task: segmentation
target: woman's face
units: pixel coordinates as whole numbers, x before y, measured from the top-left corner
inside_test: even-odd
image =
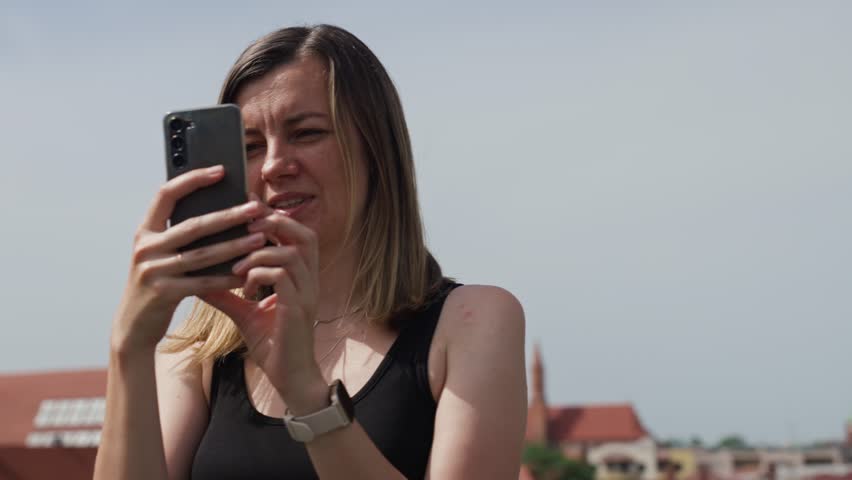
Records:
[[[248,179],[250,190],[274,208],[287,211],[291,217],[312,229],[318,236],[321,251],[329,247],[338,247],[344,239],[346,220],[350,208],[343,167],[343,161],[330,113],[327,70],[325,63],[313,57],[308,56],[277,68],[264,76],[245,85],[235,100],[241,108],[246,134]],[[357,226],[361,220],[366,194],[365,161],[360,137],[350,125],[348,135],[353,147],[351,154],[355,163],[354,220]]]

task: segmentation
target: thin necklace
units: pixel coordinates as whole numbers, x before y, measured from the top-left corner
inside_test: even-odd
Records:
[[[320,319],[315,320],[313,324],[313,329],[314,327],[315,329],[318,324],[327,324],[340,319],[347,315],[346,313],[339,315],[326,320],[318,320]]]
[[[322,364],[322,363],[336,348],[342,341],[342,340],[346,338],[346,334],[342,335],[341,335],[328,351],[326,351],[323,355],[317,362],[317,364]]]
[[[346,337],[348,331],[343,333],[327,351],[318,359],[317,364],[321,364],[337,347]],[[330,323],[336,320],[340,320],[348,314],[345,313],[327,320],[320,321],[316,319],[313,325],[314,329],[319,323],[325,324]]]

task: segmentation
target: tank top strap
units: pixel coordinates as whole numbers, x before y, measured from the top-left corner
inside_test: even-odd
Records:
[[[211,417],[217,405],[228,401],[228,397],[232,398],[240,395],[239,389],[243,380],[243,374],[241,370],[243,367],[241,353],[237,351],[229,353],[216,359],[213,363],[211,375],[210,396],[210,403],[209,410]]]
[[[395,360],[412,365],[417,386],[422,394],[432,398],[431,387],[429,383],[428,366],[429,353],[436,328],[446,299],[451,291],[462,284],[448,281],[432,298],[428,303],[418,310],[405,313],[398,319],[397,324],[400,331],[397,341],[398,345],[394,349]]]

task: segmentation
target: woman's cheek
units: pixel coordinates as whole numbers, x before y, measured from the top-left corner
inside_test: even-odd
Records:
[[[262,165],[261,162],[248,162],[246,174],[247,176],[247,183],[251,192],[255,193],[262,196],[261,194],[263,190],[263,183],[261,175],[261,169]]]

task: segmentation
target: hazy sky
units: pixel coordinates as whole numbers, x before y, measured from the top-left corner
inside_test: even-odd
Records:
[[[22,6],[0,3],[0,141],[4,171],[0,179],[0,221],[2,225],[0,300],[6,309],[0,354],[0,372],[106,366],[110,322],[124,285],[133,231],[165,176],[160,121],[167,110],[213,104],[226,70],[248,42],[279,26],[322,22],[339,24],[362,38],[383,61],[400,90],[412,133],[429,244],[447,272],[465,283],[499,284],[515,293],[526,306],[528,343],[540,342],[547,368],[547,395],[552,404],[633,401],[645,425],[659,437],[699,435],[712,442],[728,432],[740,432],[750,440],[782,443],[840,438],[844,420],[852,414],[852,187],[852,5],[848,2],[557,2],[503,8],[484,1],[463,8],[454,3],[402,6],[404,2],[344,2],[315,8],[312,2],[264,2],[236,10],[237,2],[70,2]]]

